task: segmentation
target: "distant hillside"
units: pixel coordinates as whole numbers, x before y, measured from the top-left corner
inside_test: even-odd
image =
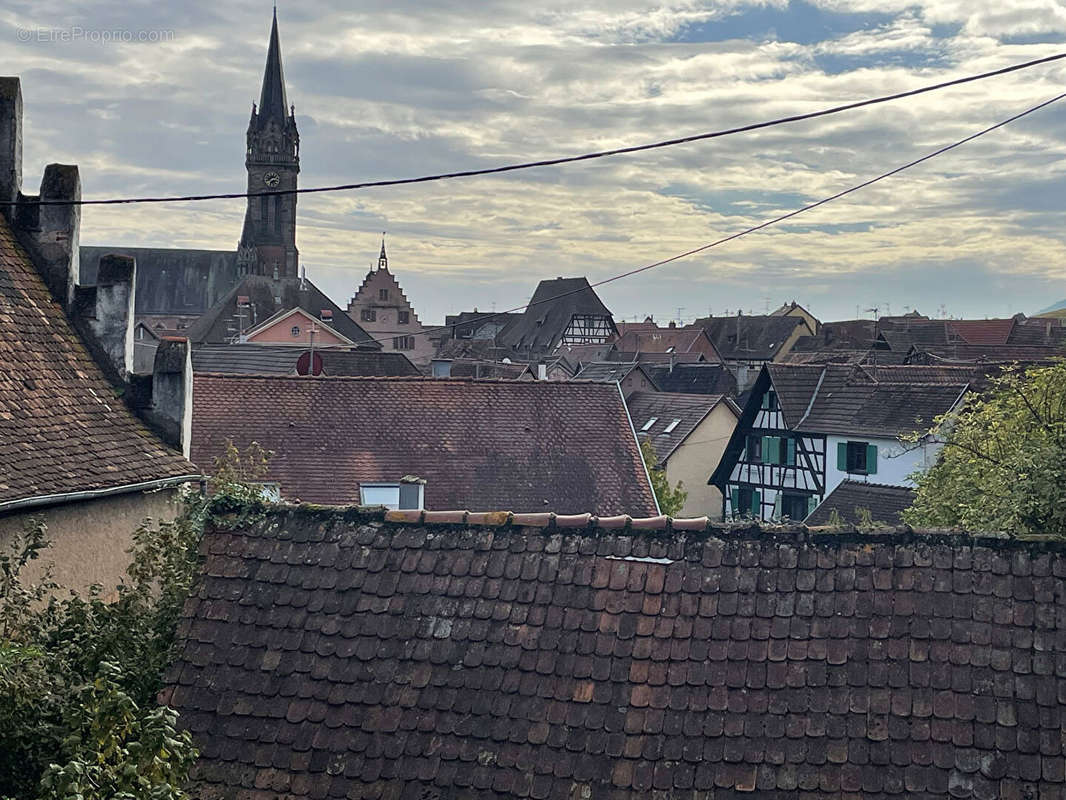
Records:
[[[1066,318],[1066,299],[1052,305],[1037,312],[1035,316],[1048,317]]]

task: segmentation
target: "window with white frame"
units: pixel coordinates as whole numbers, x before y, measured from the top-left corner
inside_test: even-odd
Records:
[[[377,483],[360,485],[360,504],[367,506],[383,506],[390,510],[422,509],[424,500],[424,484],[418,483],[396,482],[398,483]]]

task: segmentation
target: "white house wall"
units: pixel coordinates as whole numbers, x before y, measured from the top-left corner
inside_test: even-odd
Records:
[[[932,466],[942,445],[936,441],[915,446],[905,446],[895,439],[880,439],[858,436],[845,437],[841,436],[827,436],[827,466],[826,479],[827,495],[843,480],[848,479],[889,485],[914,486],[913,481],[908,477],[917,470],[925,470]],[[877,473],[872,475],[856,474],[849,474],[838,469],[837,453],[839,444],[850,441],[863,441],[878,448]]]

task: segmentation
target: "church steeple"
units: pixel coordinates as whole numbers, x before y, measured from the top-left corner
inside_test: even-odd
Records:
[[[243,231],[238,248],[238,270],[244,274],[255,274],[278,278],[297,278],[299,274],[298,252],[295,243],[296,201],[297,178],[299,171],[299,138],[293,108],[288,104],[282,64],[276,7],[272,22],[259,106],[253,105],[246,138],[246,163],[249,194]]]
[[[269,119],[284,122],[289,113],[281,56],[276,7],[275,6],[257,117],[261,128]]]
[[[388,259],[386,253],[384,234],[383,231],[381,248],[378,261],[378,270],[388,270]]]

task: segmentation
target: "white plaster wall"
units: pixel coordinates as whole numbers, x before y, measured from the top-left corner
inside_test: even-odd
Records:
[[[942,445],[936,441],[914,446],[905,446],[895,439],[878,439],[857,436],[845,437],[832,435],[827,437],[826,459],[827,463],[826,496],[844,479],[881,484],[913,486],[913,482],[907,477],[915,471],[928,469],[935,462],[937,453]],[[873,475],[848,474],[837,469],[837,448],[839,443],[848,441],[865,441],[878,447],[877,473]]]

